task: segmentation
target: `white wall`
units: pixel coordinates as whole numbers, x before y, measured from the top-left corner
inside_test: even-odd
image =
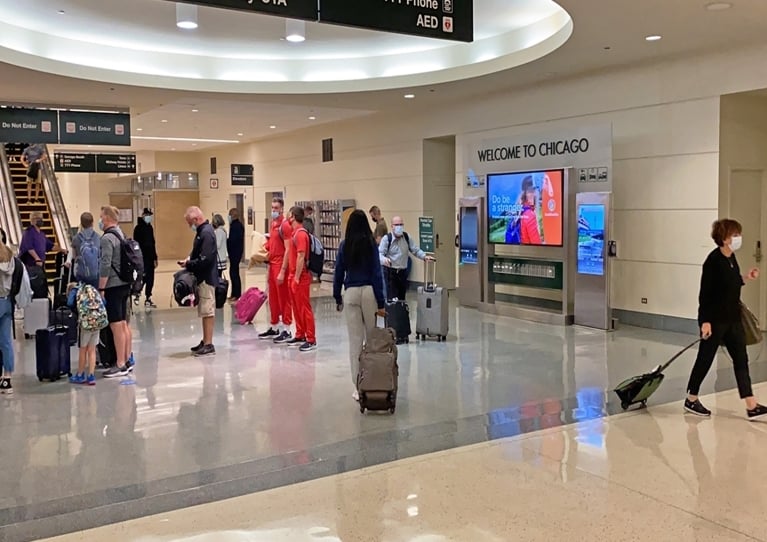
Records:
[[[244,192],[257,211],[256,224],[264,224],[263,191],[286,188],[287,202],[305,199],[354,198],[362,209],[378,203],[387,217],[401,213],[413,231],[417,228],[416,219],[423,210],[422,185],[422,139],[457,134],[457,185],[464,186],[463,147],[469,135],[497,130],[545,132],[558,122],[583,123],[611,122],[614,130],[614,234],[619,243],[619,258],[615,263],[612,290],[614,308],[692,318],[696,313],[699,266],[710,247],[707,230],[719,211],[719,95],[767,87],[767,70],[761,69],[767,46],[639,67],[546,84],[509,93],[480,93],[473,102],[430,108],[425,94],[396,114],[377,115],[329,126],[321,126],[272,140],[200,153],[201,201],[206,213],[225,209],[230,192]],[[254,163],[256,185],[252,190],[229,187],[229,163]],[[209,190],[207,181],[210,156],[218,156],[220,190]],[[335,162],[321,164],[321,138],[335,138]]]

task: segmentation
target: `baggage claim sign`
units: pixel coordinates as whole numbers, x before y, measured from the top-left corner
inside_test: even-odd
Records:
[[[473,0],[180,0],[186,3],[219,8],[240,10],[331,24],[425,37],[465,42],[473,42]]]

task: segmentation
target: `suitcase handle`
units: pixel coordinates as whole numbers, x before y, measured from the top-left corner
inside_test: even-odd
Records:
[[[670,359],[664,364],[660,368],[658,372],[662,372],[666,370],[670,365],[685,353],[692,348],[698,344],[703,340],[699,338],[681,350]]]
[[[425,290],[431,292],[435,291],[436,287],[436,259],[424,259],[424,280],[423,282]]]
[[[53,327],[58,328],[68,328],[65,318],[66,312],[69,310],[65,307],[60,307],[52,311],[54,316],[54,320],[52,323]]]

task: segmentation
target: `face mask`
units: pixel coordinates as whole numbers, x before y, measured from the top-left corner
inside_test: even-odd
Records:
[[[371,217],[371,220],[375,223],[379,222],[378,221],[378,219],[374,217]]]
[[[197,232],[197,228],[198,228],[196,224],[192,224],[191,226],[190,224],[190,228],[193,232]]]
[[[151,216],[147,216],[143,217],[145,223],[147,224],[151,224],[153,220],[153,217]]]
[[[730,245],[731,250],[735,251],[739,250],[742,246],[742,236],[738,235],[734,235],[736,236],[732,236],[731,240]]]
[[[38,227],[42,227],[43,225],[43,221],[42,219],[38,219],[35,221],[35,225]]]
[[[404,226],[402,225],[397,225],[393,227],[393,233],[397,236],[399,237],[403,235],[404,231]]]
[[[233,220],[231,216],[227,216],[227,221],[228,225],[231,225],[232,224],[232,220]]]
[[[104,231],[104,224],[102,220],[99,220],[98,225],[98,229],[102,231]]]
[[[272,219],[275,220],[280,217],[280,213],[276,211],[272,211],[271,214]]]

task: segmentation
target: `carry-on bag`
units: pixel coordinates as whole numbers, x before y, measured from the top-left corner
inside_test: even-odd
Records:
[[[108,326],[100,330],[99,335],[99,342],[97,346],[97,360],[99,365],[104,368],[111,368],[117,364],[116,347],[115,349],[114,337],[111,328]]]
[[[409,337],[412,332],[411,328],[409,308],[408,304],[404,301],[395,300],[386,302],[387,323],[389,327],[393,329],[396,337],[396,344],[400,344],[409,343]]]
[[[27,270],[34,299],[47,299],[49,295],[48,285],[45,270],[41,267],[36,265],[34,266],[27,266]]]
[[[427,259],[424,263],[424,280],[423,285],[418,287],[417,292],[416,339],[425,339],[433,336],[439,341],[445,341],[449,330],[449,311],[448,290],[436,285],[436,261]]]
[[[366,410],[395,412],[398,387],[398,353],[395,334],[391,328],[376,327],[367,340],[359,359],[359,371],[357,377],[357,387],[359,398],[360,412],[364,414]]]
[[[54,280],[54,285],[53,308],[56,309],[67,306],[67,289],[70,282],[70,268],[64,265],[63,265],[58,276]]]
[[[174,274],[173,281],[173,296],[177,305],[184,307],[193,307],[197,305],[197,281],[193,273],[185,269],[181,269]]]
[[[621,406],[623,410],[627,410],[632,405],[639,404],[646,406],[647,401],[652,394],[659,388],[664,379],[664,371],[675,361],[685,353],[699,343],[702,339],[698,339],[680,351],[664,364],[660,365],[650,372],[630,378],[620,383],[614,390],[621,402]]]
[[[216,308],[219,309],[223,308],[225,306],[228,295],[229,287],[229,281],[222,276],[218,278],[218,283],[215,289],[215,298]]]
[[[44,329],[38,330],[35,336],[36,342],[36,370],[39,381],[58,381],[63,375],[70,376],[71,368],[70,346],[68,340],[66,330],[60,327],[51,326]]]
[[[73,346],[77,344],[78,332],[78,325],[77,318],[73,310],[69,308],[66,306],[51,310],[49,317],[50,325],[66,331],[68,341],[70,346]]]
[[[235,305],[235,317],[240,324],[244,325],[252,323],[258,312],[267,300],[267,295],[257,287],[252,287],[245,292]]]
[[[46,298],[40,299],[33,299],[31,304],[24,309],[23,331],[26,339],[31,339],[38,331],[49,327],[50,301]]]

